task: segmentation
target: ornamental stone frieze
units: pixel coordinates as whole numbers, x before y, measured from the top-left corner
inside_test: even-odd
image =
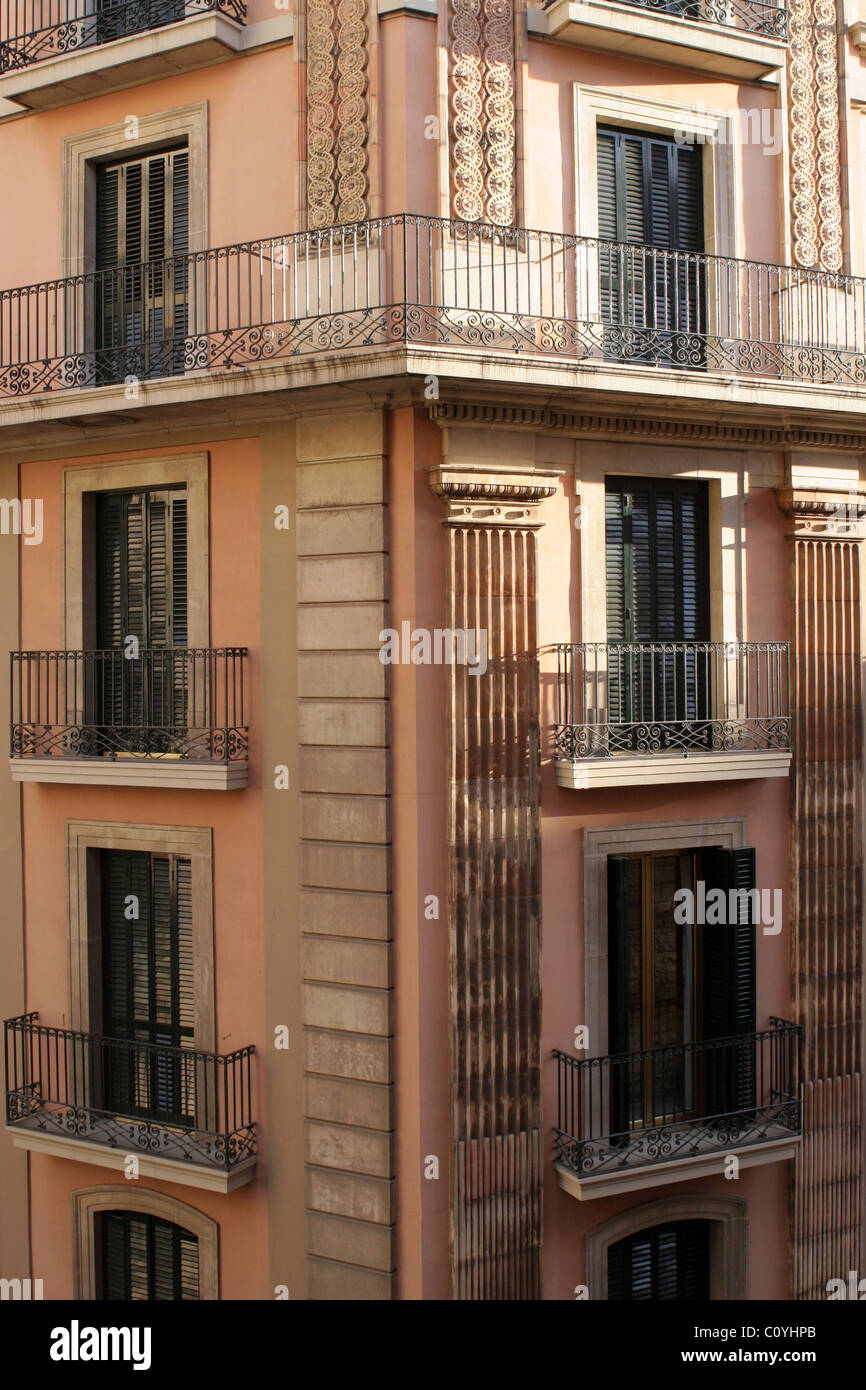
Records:
[[[544,523],[539,513],[539,504],[556,493],[557,477],[545,474],[477,473],[467,470],[442,467],[430,471],[430,487],[445,503],[445,523],[450,525],[515,527],[521,529],[536,529]]]
[[[450,134],[451,197],[453,214],[459,218],[510,226],[516,215],[516,138],[515,11],[514,0],[449,0],[448,19],[449,66],[448,73],[448,99]]]
[[[866,538],[866,494],[853,489],[849,492],[802,488],[785,488],[777,493],[780,508],[792,519],[792,536],[798,539],[846,540],[859,541]]]
[[[788,72],[790,143],[790,175],[793,257],[798,264],[838,272],[842,267],[842,218],[839,145],[838,60],[835,0],[790,0]]]
[[[306,0],[307,181],[307,221],[311,230],[368,218],[369,179],[368,174],[369,131],[368,74],[370,37],[369,0]]]

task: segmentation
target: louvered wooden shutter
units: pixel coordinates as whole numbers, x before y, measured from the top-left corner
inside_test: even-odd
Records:
[[[599,128],[597,137],[599,268],[601,321],[625,331],[606,335],[606,353],[624,353],[633,360],[669,360],[672,365],[702,366],[703,345],[683,340],[678,331],[705,332],[705,276],[700,266],[685,259],[681,263],[627,246],[663,248],[670,251],[697,252],[703,250],[703,218],[700,152],[694,147],[646,135]],[[665,336],[677,329],[676,338]],[[618,249],[604,243],[620,243]]]
[[[631,1045],[629,1033],[629,891],[630,861],[624,857],[608,856],[608,1050],[611,1055],[628,1053]],[[627,1134],[629,1126],[629,1098],[630,1064],[618,1063],[610,1068],[610,1134],[616,1136]]]
[[[702,929],[702,1032],[704,1040],[754,1034],[756,1030],[756,927],[751,899],[739,900],[736,923],[705,924]],[[723,1115],[755,1104],[755,1044],[744,1045],[706,1054],[705,1113]],[[725,914],[727,918],[730,889],[750,891],[756,888],[756,856],[754,848],[728,849],[713,847],[702,852],[702,871],[708,896],[712,889],[720,889],[725,894]]]
[[[608,1299],[631,1301],[679,1301],[704,1300],[709,1297],[709,1222],[693,1221],[652,1228],[626,1238],[608,1249]]]
[[[162,1301],[199,1299],[198,1241],[189,1231],[172,1223],[134,1212],[111,1211],[97,1214],[97,1235],[100,1263],[99,1295],[102,1300]]]
[[[165,1122],[188,1123],[194,1117],[194,1065],[157,1049],[191,1048],[194,1043],[194,972],[191,861],[133,851],[102,851],[102,938],[104,995],[103,1018],[106,1038],[151,1045],[138,1049],[106,1046],[106,1088],[112,1109],[127,1113],[139,1113]],[[138,915],[127,915],[130,895],[138,901]]]
[[[96,293],[96,362],[98,382],[121,380],[127,375],[158,376],[183,371],[183,344],[188,328],[186,255],[189,249],[189,166],[187,150],[160,152],[140,160],[99,167],[97,174],[96,222]]]
[[[697,657],[618,652],[615,644],[707,640],[709,628],[708,505],[705,484],[676,481],[611,478],[606,483],[606,565],[608,642],[614,645],[608,655],[608,699],[610,724],[703,717],[707,702],[706,665]],[[616,736],[627,740],[627,730]]]
[[[135,635],[143,646],[161,648],[187,644],[187,504],[184,490],[173,490],[120,494],[97,495],[97,638],[100,648],[121,647],[126,636]]]

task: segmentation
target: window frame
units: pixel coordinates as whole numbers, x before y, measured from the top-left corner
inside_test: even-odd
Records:
[[[608,857],[655,851],[673,854],[717,846],[730,849],[743,848],[746,843],[746,821],[744,817],[653,824],[642,823],[597,829],[585,828],[582,834],[583,860],[583,953],[584,1017],[589,1030],[589,1045],[586,1050],[586,1057],[607,1056],[609,1015],[608,1004]]]
[[[187,500],[187,647],[204,649],[210,645],[209,520],[209,453],[190,453],[66,468],[63,474],[64,542],[64,644],[67,650],[94,650],[96,638],[96,578],[95,493],[118,491],[143,491],[184,486]]]
[[[616,91],[575,83],[573,87],[573,135],[575,156],[574,225],[578,237],[598,238],[598,200],[597,125],[674,138],[680,134],[699,143],[703,152],[702,169],[704,242],[705,254],[735,257],[743,256],[741,221],[741,160],[734,113],[666,101],[620,90]]]
[[[651,1227],[679,1220],[705,1219],[711,1222],[710,1241],[710,1301],[731,1301],[745,1299],[749,1287],[748,1266],[749,1208],[747,1199],[718,1196],[709,1192],[696,1195],[678,1195],[662,1198],[621,1211],[588,1232],[585,1239],[586,1270],[585,1279],[591,1301],[607,1301],[608,1249],[621,1239]]]
[[[146,853],[190,859],[192,868],[192,908],[195,985],[194,1046],[197,1051],[213,1053],[216,1049],[216,1016],[213,907],[213,838],[211,828],[169,827],[69,820],[66,824],[67,909],[69,1029],[102,1035],[103,989],[101,935],[101,868],[98,852],[104,849],[138,850]]]
[[[96,165],[113,159],[134,158],[186,143],[189,155],[189,252],[198,252],[208,248],[208,102],[204,101],[166,111],[135,117],[134,134],[126,121],[65,137],[63,144],[62,209],[62,277],[87,274],[95,269]]]
[[[71,1193],[74,1286],[73,1295],[76,1300],[97,1301],[97,1260],[95,1218],[101,1211],[124,1210],[153,1216],[183,1227],[196,1237],[199,1243],[199,1301],[212,1301],[220,1299],[219,1266],[219,1227],[217,1222],[199,1210],[171,1196],[127,1182],[121,1185],[113,1184],[79,1189]]]

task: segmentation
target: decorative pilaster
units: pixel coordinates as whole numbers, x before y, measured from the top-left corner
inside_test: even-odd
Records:
[[[448,539],[448,627],[476,634],[475,652],[486,651],[486,667],[451,664],[449,727],[449,877],[452,1176],[452,1262],[454,1297],[461,1300],[531,1300],[540,1298],[542,1163],[540,1083],[541,933],[536,529],[540,526],[539,503],[557,490],[555,477],[536,474],[489,474],[440,467],[431,473],[431,487],[446,502]]]
[[[369,139],[368,67],[370,38],[369,0],[306,0],[307,181],[307,223],[311,229],[363,220],[369,216],[368,147]]]
[[[842,215],[840,183],[838,61],[835,0],[790,0],[788,70],[790,125],[790,172],[793,256],[796,263],[837,272],[842,266]]]
[[[866,512],[866,496],[790,488],[779,494],[780,506],[792,518],[793,588],[791,841],[792,875],[792,989],[795,1019],[804,1027],[802,1067],[803,1145],[795,1165],[791,1294],[794,1299],[827,1298],[826,1283],[860,1267],[862,1230],[862,1044],[863,920],[862,723],[860,558]]]
[[[448,23],[449,56],[448,97],[451,157],[452,209],[455,217],[472,221],[481,219],[501,226],[514,223],[516,210],[516,110],[515,15],[514,0],[449,0]]]

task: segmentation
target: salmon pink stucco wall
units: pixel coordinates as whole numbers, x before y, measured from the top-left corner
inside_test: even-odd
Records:
[[[577,165],[574,129],[574,83],[706,111],[769,113],[753,115],[741,128],[750,137],[761,130],[764,145],[751,138],[739,140],[733,153],[743,241],[749,255],[775,261],[781,258],[783,228],[780,222],[781,197],[768,196],[768,189],[782,190],[781,133],[778,91],[646,62],[626,59],[615,54],[581,50],[566,44],[530,41],[527,87],[526,141],[527,161],[526,224],[550,230],[575,231],[575,172]]]
[[[289,45],[234,61],[166,78],[145,85],[5,122],[0,147],[0,180],[4,189],[16,189],[20,217],[5,214],[0,221],[0,258],[4,288],[52,279],[62,273],[63,142],[66,137],[124,123],[131,116],[144,117],[207,101],[208,107],[208,245],[212,247],[284,233],[294,228],[294,175],[297,131],[295,70]],[[26,215],[27,235],[22,235],[22,219]]]
[[[583,959],[583,832],[585,828],[736,817],[745,819],[745,844],[756,845],[759,887],[782,888],[784,912],[781,933],[758,936],[758,1025],[766,1026],[769,1015],[790,1016],[788,945],[788,779],[639,786],[628,790],[565,791],[555,781],[551,747],[552,689],[550,674],[542,667],[542,1056],[545,1175],[543,1282],[547,1299],[572,1299],[583,1280],[586,1232],[618,1211],[668,1195],[710,1193],[745,1198],[749,1205],[749,1297],[785,1297],[786,1194],[790,1162],[742,1170],[736,1182],[718,1176],[580,1203],[560,1189],[550,1156],[557,1094],[552,1051],[570,1049],[576,1025],[585,1022]],[[407,1027],[419,1077],[414,1083],[410,1065],[398,1073],[397,1145],[407,1161],[398,1164],[400,1268],[410,1297],[450,1297],[445,1252],[448,1229],[444,1184],[406,1178],[416,1156],[449,1151],[448,1048],[442,1042],[448,1010],[446,921],[426,921],[420,908],[427,893],[442,893],[444,837],[435,832],[447,794],[449,708],[440,670],[396,667],[391,698],[397,699],[398,682],[411,685],[414,713],[406,730],[396,714],[393,739],[395,803],[395,945],[398,1060],[406,1046]],[[598,463],[607,448],[603,472],[663,473],[723,480],[727,495],[747,490],[741,607],[745,637],[783,640],[789,638],[785,575],[788,562],[785,520],[765,479],[781,462],[766,455],[750,475],[747,458],[721,451],[661,450],[623,444],[602,446],[538,436],[534,453],[536,467],[555,467],[560,473],[558,495],[543,504],[539,544],[539,644],[580,639],[581,605],[580,534],[575,527],[576,469]],[[426,470],[438,462],[437,439],[428,420],[395,412],[390,448],[391,468],[392,623],[405,617],[429,627],[444,624],[447,562],[445,513],[427,485]],[[466,431],[453,446],[461,459],[473,456],[472,432]],[[412,836],[410,891],[403,888],[410,823],[418,828]],[[491,458],[496,446],[478,432],[478,459]],[[733,543],[727,530],[716,536],[715,545]]]
[[[745,817],[745,844],[756,846],[758,887],[783,890],[784,917],[779,935],[757,934],[758,1028],[766,1027],[770,1015],[790,1017],[788,961],[788,782],[785,778],[667,785],[611,789],[569,791],[556,786],[550,743],[552,700],[551,678],[542,676],[542,737],[543,1027],[542,1031],[543,1103],[547,1141],[556,1116],[556,1074],[552,1050],[572,1051],[575,1027],[585,1023],[583,830],[589,828]],[[622,1209],[674,1193],[714,1192],[748,1198],[751,1246],[751,1298],[786,1297],[786,1193],[789,1164],[781,1163],[743,1171],[735,1182],[722,1178],[668,1185],[616,1198],[578,1202],[559,1188],[551,1161],[545,1166],[544,1271],[545,1298],[574,1298],[574,1286],[583,1282],[584,1241],[587,1231]],[[788,639],[785,520],[769,487],[750,490],[746,507],[746,635],[752,639]],[[574,519],[575,484],[566,479],[558,496],[545,506],[545,525],[539,533],[541,643],[578,639],[580,599]],[[671,453],[670,471],[689,472],[697,459],[684,450]],[[638,450],[629,450],[632,467],[640,472]]]
[[[248,439],[197,445],[195,452],[209,451],[210,592],[212,645],[248,645],[250,667],[245,685],[246,715],[251,734],[251,771],[247,790],[224,792],[28,784],[23,785],[24,888],[27,938],[26,1002],[45,1025],[68,1026],[66,823],[70,820],[212,828],[213,841],[214,931],[216,1006],[216,1050],[224,1053],[253,1043],[259,1055],[253,1104],[263,1154],[267,1151],[262,1060],[266,1058],[262,873],[251,868],[262,861],[260,746],[261,720],[257,677],[260,647],[260,594],[258,441]],[[21,467],[22,496],[40,496],[44,502],[44,538],[41,546],[21,547],[22,647],[62,647],[62,461],[52,460]],[[142,1184],[174,1195],[219,1220],[225,1297],[266,1298],[267,1240],[263,1182],[224,1197],[143,1179]],[[69,1193],[79,1187],[121,1180],[103,1168],[35,1155],[31,1164],[34,1270],[70,1269],[72,1263],[53,1259],[54,1241],[69,1238]],[[72,1289],[46,1288],[46,1297],[70,1297]],[[114,455],[75,461],[87,465],[120,460]],[[163,449],[123,456],[156,458]]]
[[[31,1158],[31,1200],[32,1278],[42,1278],[45,1300],[72,1299],[75,1257],[73,1246],[71,1194],[82,1189],[124,1184],[123,1173],[35,1153]],[[227,1196],[177,1184],[159,1183],[143,1178],[135,1182],[136,1189],[154,1190],[200,1211],[218,1223],[220,1290],[221,1300],[264,1300],[274,1296],[268,1285],[266,1207],[260,1187],[250,1185]]]

